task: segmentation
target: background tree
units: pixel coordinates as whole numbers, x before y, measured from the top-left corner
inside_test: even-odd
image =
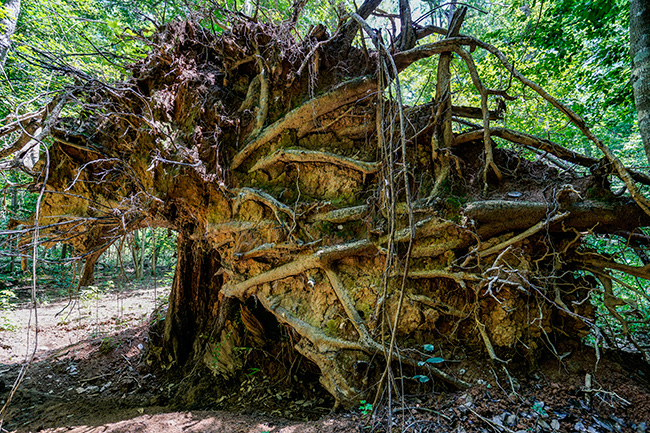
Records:
[[[7,54],[8,51],[11,45],[11,37],[13,36],[20,11],[20,0],[6,0],[0,9],[0,66],[4,66]]]
[[[639,122],[639,128],[648,160],[650,161],[650,7],[646,2],[639,0],[631,0],[630,5],[631,12],[630,25],[631,49],[633,64],[633,71],[632,80],[634,91],[635,101]]]

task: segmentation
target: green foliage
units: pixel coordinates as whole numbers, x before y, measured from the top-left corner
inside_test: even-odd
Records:
[[[500,2],[475,0],[466,3],[473,7],[485,10],[487,15],[470,8],[461,32],[483,39],[502,50],[520,71],[584,118],[598,136],[617,153],[624,163],[634,166],[646,166],[637,130],[630,76],[629,39],[629,6],[626,0],[515,0]],[[474,54],[477,69],[487,87],[506,89],[511,96],[517,97],[516,101],[507,103],[508,109],[504,122],[504,126],[553,140],[571,149],[590,156],[599,157],[599,151],[555,109],[515,81],[511,82],[508,73],[494,57],[478,49]],[[435,97],[435,71],[437,67],[436,59],[423,59],[402,72],[401,80],[405,88],[403,93],[409,104],[428,102]],[[454,104],[479,106],[479,100],[464,63],[456,57],[452,64],[452,88]],[[432,21],[446,28],[446,18],[442,14],[442,8]],[[415,12],[421,13],[439,3],[428,2]],[[437,35],[428,37],[433,41],[441,38]],[[495,100],[490,100],[491,109],[495,107]]]
[[[0,292],[0,330],[9,331],[13,330],[17,327],[9,318],[6,313],[13,310],[17,297],[14,291],[7,289],[2,289]]]
[[[146,40],[160,25],[177,18],[186,16],[208,3],[201,1],[179,2],[172,1],[138,0],[129,3],[118,0],[23,0],[15,34],[12,39],[12,48],[8,55],[0,85],[0,119],[13,112],[24,113],[40,107],[56,91],[66,86],[77,84],[77,78],[89,78],[112,82],[123,78],[127,73],[125,66],[143,58],[149,48]]]
[[[87,306],[91,306],[93,302],[100,300],[103,295],[107,292],[103,287],[92,285],[93,286],[88,286],[84,288],[80,291],[79,297],[82,303]]]
[[[366,416],[372,413],[373,409],[373,404],[368,402],[365,400],[361,400],[360,403],[359,410],[361,411],[362,415]]]
[[[121,340],[117,340],[114,335],[108,335],[103,337],[100,346],[99,351],[103,354],[107,354],[113,351],[121,346],[122,342]]]

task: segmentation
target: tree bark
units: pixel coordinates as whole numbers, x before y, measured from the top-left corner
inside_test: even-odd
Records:
[[[6,17],[0,20],[0,67],[3,67],[5,63],[7,55],[11,45],[11,38],[15,31],[18,18],[20,12],[21,4],[21,0],[5,0],[3,7]]]
[[[101,250],[92,253],[87,256],[83,269],[82,275],[79,283],[79,287],[83,287],[88,286],[94,284],[94,267],[97,261],[101,255],[105,250]]]
[[[645,0],[631,0],[630,5],[630,22],[631,54],[633,67],[632,72],[632,79],[636,109],[638,117],[639,129],[648,161],[650,161],[650,4]]]
[[[195,240],[181,232],[178,237],[177,262],[165,324],[164,341],[163,345],[167,352],[168,358],[178,365],[183,367],[189,359],[203,355],[204,344],[219,334],[224,325],[227,308],[223,308],[224,303],[219,295],[224,276],[218,274],[221,269],[221,255],[205,240]]]

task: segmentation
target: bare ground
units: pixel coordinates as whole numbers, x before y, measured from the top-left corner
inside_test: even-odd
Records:
[[[9,431],[90,432],[283,432],[358,432],[392,431],[516,432],[537,431],[644,432],[650,423],[649,372],[647,364],[632,353],[607,353],[597,362],[592,348],[577,348],[561,360],[550,356],[533,369],[504,368],[477,362],[470,357],[445,366],[476,385],[468,392],[443,392],[430,382],[421,384],[416,394],[392,404],[394,411],[391,419],[383,409],[375,421],[362,411],[330,413],[331,399],[318,389],[303,393],[251,371],[230,388],[217,391],[219,397],[192,408],[180,407],[174,396],[177,384],[162,379],[144,362],[148,324],[155,306],[163,302],[168,288],[143,288],[120,292],[83,292],[75,301],[55,300],[38,308],[39,335],[36,356],[7,411],[3,428]],[[33,315],[31,320],[32,332],[27,333],[31,310],[25,306],[5,315],[14,328],[0,332],[0,398],[5,401],[26,357],[28,334],[33,344]],[[589,374],[593,384],[586,390],[585,379]]]

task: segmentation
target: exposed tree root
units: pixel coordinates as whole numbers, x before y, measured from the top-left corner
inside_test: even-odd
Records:
[[[371,77],[360,77],[340,85],[328,93],[302,105],[290,112],[283,118],[268,126],[249,142],[245,146],[231,161],[231,169],[236,169],[254,152],[262,146],[277,137],[284,131],[294,129],[300,131],[299,137],[311,129],[315,118],[348,104],[353,103],[359,99],[372,93],[376,88],[376,82]]]
[[[326,221],[334,223],[341,223],[358,220],[364,217],[369,211],[369,207],[366,205],[362,205],[353,207],[337,209],[323,213],[316,214],[309,217],[308,220],[312,222],[319,221]]]
[[[590,167],[598,163],[597,159],[581,155],[576,152],[566,149],[549,140],[543,139],[521,132],[493,126],[490,130],[490,135],[500,137],[512,142],[528,146],[545,151],[563,160],[586,167]],[[472,141],[483,136],[484,132],[483,128],[458,135],[455,139],[455,144],[460,144]]]
[[[132,69],[134,76],[123,88],[88,84],[73,111],[84,115],[67,119],[60,116],[69,101],[63,95],[43,110],[7,120],[0,129],[14,140],[0,157],[20,152],[27,143],[55,135],[47,189],[50,199],[41,209],[41,245],[67,238],[83,256],[99,250],[118,237],[147,224],[179,231],[178,263],[161,343],[153,350],[162,364],[191,367],[200,362],[222,366],[211,371],[230,377],[245,364],[232,349],[246,341],[259,348],[287,328],[297,351],[321,368],[321,382],[343,407],[351,407],[389,383],[390,369],[400,362],[406,377],[425,374],[460,388],[471,385],[455,378],[453,368],[422,365],[422,346],[435,342],[445,356],[459,353],[461,343],[494,359],[535,358],[542,349],[592,333],[608,336],[595,325],[597,313],[588,302],[592,296],[602,297],[606,310],[629,338],[635,308],[617,289],[650,299],[650,295],[617,277],[617,273],[650,280],[650,268],[597,253],[588,242],[602,234],[626,237],[621,250],[644,259],[650,237],[638,233],[638,228],[650,225],[650,205],[635,182],[650,184],[649,175],[628,170],[587,128],[584,121],[514,69],[497,48],[460,34],[461,10],[450,30],[408,28],[409,10],[401,4],[402,32],[394,53],[365,20],[380,2],[368,0],[330,37],[319,27],[302,43],[295,42],[291,22],[276,26],[234,15],[233,30],[213,36],[196,22],[168,24],[151,42],[158,47]],[[506,72],[563,112],[604,153],[602,158],[586,157],[550,141],[491,124],[503,117],[499,100],[511,100],[506,88],[487,88],[471,56],[475,46],[498,58]],[[402,103],[398,73],[418,59],[440,54],[436,100],[406,110]],[[455,55],[466,65],[481,107],[454,106],[449,65]],[[561,170],[522,157],[494,137],[550,154]],[[364,51],[348,44],[361,26],[376,48]],[[621,178],[634,201],[612,192],[609,181],[611,168]],[[414,40],[427,32],[443,32],[445,39],[413,48]],[[210,351],[220,344],[230,350],[219,364]],[[357,368],[384,361],[383,371]],[[453,121],[470,131],[453,135]],[[46,190],[36,176],[33,191]],[[34,227],[15,232],[26,238]],[[215,338],[207,347],[201,334]],[[495,98],[498,110],[488,110]]]
[[[234,190],[233,192],[237,193],[237,197],[234,202],[233,211],[237,213],[242,203],[248,200],[253,200],[258,201],[269,207],[274,213],[278,222],[284,225],[285,224],[284,220],[280,215],[280,213],[284,213],[295,222],[295,214],[288,206],[282,203],[267,193],[263,191],[246,187],[238,190]]]
[[[359,241],[346,244],[341,244],[321,249],[311,255],[301,257],[291,262],[238,283],[228,283],[223,286],[222,293],[226,296],[237,297],[241,298],[245,296],[247,291],[255,286],[274,281],[298,274],[310,269],[324,267],[330,262],[344,257],[366,253],[374,249],[374,245],[370,242],[366,240]]]
[[[379,164],[372,162],[366,162],[325,152],[314,151],[293,149],[280,149],[269,156],[257,162],[248,170],[251,172],[258,170],[263,170],[278,163],[313,163],[330,164],[357,171],[363,174],[364,176],[376,173],[379,169]]]
[[[527,238],[552,224],[562,220],[569,216],[570,212],[562,212],[544,221],[541,221],[527,230],[499,244],[483,250],[478,250],[478,257],[486,257],[496,253]]]

